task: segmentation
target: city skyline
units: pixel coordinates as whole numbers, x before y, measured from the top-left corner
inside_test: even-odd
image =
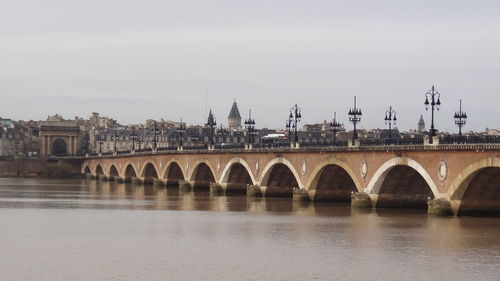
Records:
[[[399,113],[397,127],[403,130],[415,128],[421,113],[430,124],[430,113],[424,107],[425,94],[433,84],[442,95],[442,108],[436,115],[436,128],[442,131],[456,132],[453,117],[461,99],[469,117],[465,130],[482,131],[486,128],[497,128],[500,85],[496,80],[500,64],[500,58],[495,51],[500,48],[500,36],[496,30],[500,23],[497,13],[500,5],[497,1],[484,1],[479,5],[465,1],[418,2],[382,1],[373,2],[319,1],[314,4],[304,1],[253,1],[249,3],[188,1],[180,3],[149,0],[139,4],[132,1],[75,1],[70,4],[63,1],[8,3],[0,14],[2,58],[0,92],[4,106],[0,117],[40,120],[57,112],[67,118],[98,112],[126,123],[136,123],[148,119],[186,120],[189,124],[203,124],[206,119],[205,93],[208,89],[208,106],[218,118],[224,118],[234,97],[238,102],[244,119],[250,107],[258,127],[283,128],[290,109],[296,102],[303,110],[302,124],[330,121],[336,111],[337,118],[349,128],[347,112],[355,95],[363,112],[360,128],[385,128],[384,113],[390,105]]]

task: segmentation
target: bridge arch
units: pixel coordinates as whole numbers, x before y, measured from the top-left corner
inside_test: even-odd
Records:
[[[96,173],[95,171],[96,176],[104,175],[104,171],[99,163],[98,165],[97,163],[96,169]]]
[[[453,212],[457,215],[461,215],[487,213],[490,215],[500,215],[500,159],[496,158],[486,158],[473,163],[460,172],[448,189],[447,195],[450,200]]]
[[[210,163],[207,161],[198,160],[195,164],[190,177],[190,181],[192,184],[194,189],[209,189],[210,183],[215,183],[215,175],[214,170]]]
[[[438,198],[442,197],[431,177],[422,165],[410,158],[406,157],[398,157],[385,162],[375,173],[367,186],[366,191],[374,201],[374,206],[379,207],[406,207],[427,208],[427,197]]]
[[[185,180],[185,173],[182,168],[181,164],[176,160],[171,160],[165,165],[165,169],[163,173],[163,177],[166,181],[167,185],[177,185],[179,182],[179,180]]]
[[[350,201],[350,195],[352,191],[362,192],[363,188],[361,183],[356,175],[349,165],[342,161],[337,159],[328,159],[318,164],[311,174],[311,176],[307,183],[305,188],[307,189],[314,200],[323,201]]]
[[[119,173],[118,170],[114,164],[113,164],[109,166],[111,167],[110,168],[109,171],[108,176],[110,179],[114,179],[114,177],[119,177]]]
[[[262,176],[260,180],[259,185],[264,193],[266,197],[273,196],[286,197],[290,197],[294,194],[292,192],[293,188],[304,188],[299,175],[290,161],[282,157],[271,160],[263,170]]]
[[[230,192],[242,193],[246,192],[246,185],[254,185],[256,182],[250,167],[244,159],[240,157],[235,157],[230,160],[226,165],[222,173],[221,177],[219,181],[226,191],[227,192],[232,193]]]
[[[85,176],[86,175],[92,174],[92,172],[89,166],[90,165],[84,165],[82,172]]]
[[[152,184],[154,180],[159,178],[158,170],[154,162],[148,161],[150,162],[145,162],[145,165],[144,165],[140,174],[141,178],[142,178],[144,183],[147,184]]]
[[[124,166],[123,177],[125,182],[129,182],[132,181],[133,178],[137,178],[137,174],[136,169],[132,163],[129,163]]]

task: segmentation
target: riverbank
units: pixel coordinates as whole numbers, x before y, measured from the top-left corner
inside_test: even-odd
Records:
[[[6,159],[0,160],[0,177],[7,178],[80,178],[81,176],[78,166],[63,162],[37,158],[26,158],[22,159]]]

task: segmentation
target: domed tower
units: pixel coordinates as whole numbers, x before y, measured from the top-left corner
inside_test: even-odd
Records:
[[[234,101],[231,108],[228,118],[228,126],[229,130],[238,131],[242,129],[241,118],[236,101]]]

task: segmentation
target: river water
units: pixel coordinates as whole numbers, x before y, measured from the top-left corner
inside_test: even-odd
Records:
[[[244,196],[216,197],[201,192],[181,194],[174,188],[137,187],[130,185],[78,180],[0,179],[0,280],[87,280],[92,281],[107,280],[318,280],[500,280],[500,218],[442,218],[428,217],[425,213],[405,210],[351,210],[348,205],[331,203],[318,204],[294,202],[290,199],[251,199]]]

